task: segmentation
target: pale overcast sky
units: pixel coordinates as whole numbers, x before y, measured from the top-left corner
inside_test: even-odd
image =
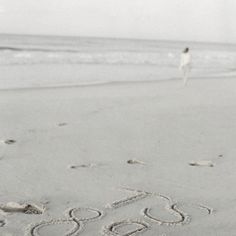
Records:
[[[63,35],[93,36],[137,38],[158,39],[182,40],[230,42],[236,43],[236,0],[0,0],[0,33],[50,34]]]

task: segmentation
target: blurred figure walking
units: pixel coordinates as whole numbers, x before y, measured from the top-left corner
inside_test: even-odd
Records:
[[[189,48],[185,48],[181,55],[180,67],[178,68],[181,70],[183,77],[183,82],[184,86],[186,86],[189,75],[191,68],[191,55],[189,51]]]

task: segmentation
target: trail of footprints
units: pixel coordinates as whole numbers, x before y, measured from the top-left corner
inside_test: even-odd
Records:
[[[86,227],[86,225],[94,221],[100,220],[104,216],[104,212],[100,210],[92,208],[80,207],[82,208],[76,208],[70,209],[65,213],[65,217],[61,219],[51,219],[47,221],[42,221],[38,223],[29,225],[29,227],[27,228],[25,236],[42,236],[47,234],[41,233],[42,231],[47,232],[48,227],[56,227],[59,225],[68,226],[63,234],[60,230],[60,236],[76,236],[81,234]],[[114,210],[136,202],[145,198],[152,197],[157,197],[161,199],[166,202],[166,209],[169,213],[173,215],[175,220],[170,221],[157,218],[152,212],[154,210],[150,207],[146,207],[141,211],[141,215],[148,221],[156,223],[159,225],[173,226],[177,225],[181,225],[190,223],[190,217],[186,213],[179,209],[176,202],[173,202],[169,197],[160,194],[127,188],[123,188],[123,190],[133,192],[132,196],[119,200],[113,202],[107,205],[106,209]],[[151,228],[149,224],[146,221],[138,219],[125,219],[120,221],[114,222],[109,225],[103,227],[101,233],[105,236],[134,236],[142,233]],[[204,210],[208,215],[212,214],[213,210],[207,206],[199,205],[197,206],[200,210]],[[128,226],[131,229],[126,232],[121,230]],[[0,227],[3,227],[5,225],[5,221],[0,221]]]

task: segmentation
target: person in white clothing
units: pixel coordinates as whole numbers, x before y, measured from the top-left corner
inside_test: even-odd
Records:
[[[189,48],[185,48],[181,55],[180,67],[179,67],[182,72],[183,76],[183,81],[184,87],[187,83],[187,82],[191,68],[191,54],[189,52]]]

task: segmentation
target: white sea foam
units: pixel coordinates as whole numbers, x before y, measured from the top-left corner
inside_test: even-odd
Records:
[[[222,67],[221,69],[234,68],[236,63],[236,58],[235,45],[211,44],[174,42],[164,41],[133,40],[129,40],[98,38],[54,37],[10,36],[2,35],[0,38],[0,57],[1,59],[0,64],[49,64],[98,64],[153,65],[165,67],[178,66],[180,53],[185,46],[189,46],[192,51],[194,66],[198,68],[213,67],[217,68]]]
[[[32,56],[32,54],[30,53],[25,52],[23,53],[15,53],[13,56],[13,57],[18,58],[31,58]]]
[[[55,86],[75,84],[89,84],[91,81],[97,83],[104,80],[108,82],[151,80],[156,80],[178,78],[181,76],[178,70],[181,51],[184,47],[189,46],[193,57],[193,64],[191,73],[191,77],[205,77],[224,73],[224,75],[234,72],[236,69],[236,45],[192,43],[161,41],[135,40],[130,40],[99,38],[54,37],[18,36],[0,35],[0,68],[1,72],[4,76],[0,88],[22,87]],[[24,66],[25,69],[20,69],[19,65]],[[85,64],[89,67],[87,69],[83,68]]]

